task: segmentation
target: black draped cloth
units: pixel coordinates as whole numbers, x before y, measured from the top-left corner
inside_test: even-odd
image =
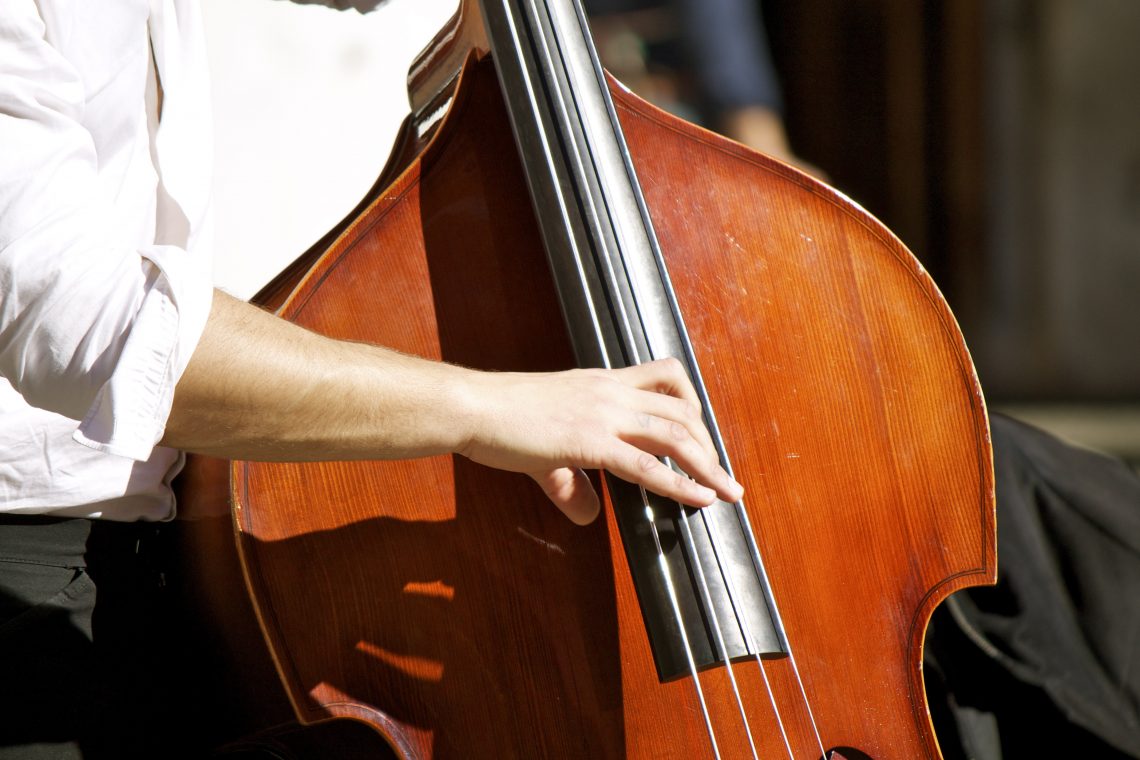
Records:
[[[1019,760],[1023,758],[1140,759],[1140,477],[1121,461],[1065,444],[1031,427],[995,414],[992,419],[998,515],[998,585],[956,593],[935,615],[927,641],[926,677],[936,724],[947,760]]]

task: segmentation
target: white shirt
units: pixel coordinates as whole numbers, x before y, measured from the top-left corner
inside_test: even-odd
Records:
[[[144,520],[170,519],[175,507],[169,484],[182,462],[181,453],[155,445],[162,437],[174,390],[205,325],[212,298],[209,208],[211,132],[205,56],[197,5],[186,0],[0,0],[0,294],[0,511]],[[164,95],[158,120],[155,70]]]

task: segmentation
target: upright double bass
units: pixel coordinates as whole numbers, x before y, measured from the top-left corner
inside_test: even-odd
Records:
[[[552,510],[531,481],[453,456],[408,461],[300,464],[193,461],[182,493],[185,512],[222,505],[232,515],[233,541],[245,584],[237,590],[258,621],[250,644],[268,651],[277,685],[302,724],[348,719],[367,724],[399,758],[858,758],[939,758],[920,675],[923,637],[932,610],[948,593],[996,578],[992,464],[983,398],[963,339],[936,286],[898,239],[849,199],[793,168],[659,111],[607,76],[597,61],[582,11],[573,0],[468,0],[413,66],[409,80],[413,108],[380,181],[349,217],[259,294],[260,304],[316,332],[479,368],[517,371],[628,365],[671,355],[684,363],[698,390],[723,463],[747,487],[744,502],[687,510],[606,475],[604,518],[582,529]]]

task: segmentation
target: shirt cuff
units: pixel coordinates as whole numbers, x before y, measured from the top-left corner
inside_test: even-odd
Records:
[[[172,404],[175,386],[185,369],[206,325],[212,302],[213,288],[209,272],[186,261],[186,251],[168,246],[157,246],[140,252],[153,269],[148,276],[148,287],[114,370],[110,377],[98,391],[92,405],[72,436],[76,442],[100,451],[145,462],[163,435]]]

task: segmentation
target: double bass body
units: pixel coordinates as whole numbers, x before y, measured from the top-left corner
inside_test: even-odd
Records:
[[[993,580],[995,572],[992,476],[984,403],[956,322],[927,275],[885,228],[841,195],[788,167],[656,110],[617,85],[609,88],[736,477],[745,485],[747,509],[802,680],[802,692],[787,656],[762,662],[784,725],[781,731],[756,658],[732,665],[759,757],[819,758],[814,722],[825,748],[850,747],[878,760],[939,756],[924,698],[920,666],[925,624],[937,603],[957,588]],[[550,507],[529,479],[487,469],[456,456],[411,461],[299,464],[192,462],[183,500],[191,514],[210,501],[231,507],[240,563],[262,634],[293,710],[305,724],[349,717],[373,726],[401,757],[693,758],[714,756],[691,678],[660,680],[610,503],[594,525],[577,528]],[[575,363],[491,57],[479,48],[474,11],[467,5],[415,68],[413,102],[420,101],[380,182],[352,215],[259,296],[264,304],[296,323],[328,335],[491,370],[555,370]],[[705,669],[699,676],[722,757],[753,756],[724,665]],[[448,71],[462,60],[459,82],[448,84]],[[450,99],[444,118],[418,131]]]

